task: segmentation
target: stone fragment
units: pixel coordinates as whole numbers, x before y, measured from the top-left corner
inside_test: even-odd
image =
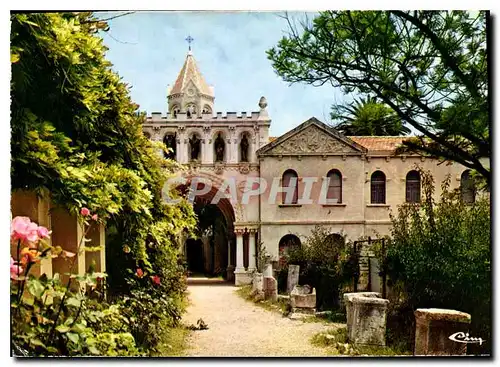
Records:
[[[345,297],[347,309],[347,318],[348,316],[347,329],[349,343],[361,345],[368,345],[385,346],[386,342],[385,340],[388,300],[380,298],[378,293],[372,292],[367,294],[364,292],[366,296],[354,293],[349,294]]]
[[[276,279],[272,277],[264,276],[264,291],[265,299],[267,300],[271,300],[272,302],[276,302],[278,298],[278,290],[277,281]]]
[[[252,292],[263,292],[263,281],[264,277],[262,273],[254,273],[253,277],[252,286]]]
[[[289,265],[288,269],[287,286],[287,292],[289,295],[294,288],[299,282],[299,278],[300,266],[298,265]]]
[[[352,337],[350,333],[352,330],[352,322],[353,318],[352,315],[353,311],[352,300],[355,297],[364,297],[381,298],[381,294],[377,292],[355,292],[353,293],[344,293],[344,303],[346,310],[346,320],[347,326],[348,340],[352,340]]]
[[[290,304],[292,308],[293,312],[301,312],[310,313],[314,314],[316,306],[316,293],[315,289],[310,287],[309,285],[301,286],[296,285],[293,289],[290,295]]]
[[[471,316],[470,314],[454,310],[444,309],[431,308],[427,309],[418,309],[414,312],[416,323],[414,355],[466,355],[467,344],[451,340],[450,336],[457,334],[452,339],[461,339],[462,335],[464,338],[468,332]]]

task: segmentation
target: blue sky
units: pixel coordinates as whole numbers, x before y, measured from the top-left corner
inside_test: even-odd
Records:
[[[113,68],[131,87],[131,97],[146,113],[167,111],[166,89],[168,84],[173,84],[184,62],[189,47],[185,39],[190,34],[194,39],[192,46],[193,54],[207,83],[215,86],[215,112],[242,112],[259,111],[258,102],[261,96],[265,96],[268,102],[268,111],[272,119],[270,136],[279,136],[313,116],[327,123],[331,104],[344,100],[341,91],[330,86],[316,87],[304,84],[289,85],[276,75],[265,52],[279,41],[287,29],[287,22],[279,17],[279,13],[249,12],[138,12],[109,21],[110,31],[101,35],[109,49],[107,57],[114,64]],[[304,13],[293,15],[302,17]],[[109,13],[100,16],[110,17]]]

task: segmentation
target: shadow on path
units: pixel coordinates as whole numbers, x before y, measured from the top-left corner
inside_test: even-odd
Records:
[[[215,286],[234,286],[234,282],[229,282],[223,279],[219,278],[197,277],[189,277],[188,276],[187,281],[188,286],[208,286],[206,285]]]

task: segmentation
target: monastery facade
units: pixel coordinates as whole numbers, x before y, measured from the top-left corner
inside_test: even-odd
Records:
[[[250,283],[252,272],[257,268],[256,257],[260,242],[275,261],[279,260],[280,249],[301,244],[315,226],[324,226],[332,235],[345,240],[356,240],[364,236],[378,237],[389,234],[390,226],[389,212],[404,202],[420,202],[422,182],[416,166],[432,172],[436,184],[436,196],[440,195],[440,183],[449,174],[452,178],[452,187],[462,187],[464,200],[474,201],[474,190],[470,183],[469,170],[457,163],[441,164],[436,160],[415,155],[395,155],[395,150],[404,137],[379,137],[345,136],[313,117],[278,138],[269,137],[271,119],[268,114],[266,98],[257,96],[259,111],[248,113],[214,112],[215,89],[207,84],[197,66],[190,50],[174,84],[168,91],[168,114],[153,113],[144,121],[143,132],[150,139],[164,142],[171,150],[162,154],[184,165],[185,169],[179,177],[179,186],[189,187],[195,179],[211,183],[199,188],[194,204],[200,219],[201,238],[196,240],[183,237],[180,242],[189,264],[193,271],[223,274],[238,284]],[[219,191],[228,195],[212,204]]]

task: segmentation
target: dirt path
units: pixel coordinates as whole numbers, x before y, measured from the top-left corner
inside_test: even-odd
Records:
[[[189,284],[189,294],[190,304],[188,311],[183,320],[186,325],[195,324],[200,317],[208,324],[209,330],[194,331],[189,338],[186,356],[325,356],[325,349],[312,346],[309,339],[317,333],[333,327],[332,323],[328,325],[317,323],[305,323],[301,321],[288,319],[276,312],[268,311],[244,300],[235,293],[237,288],[223,283],[215,284],[204,283],[206,284]]]

